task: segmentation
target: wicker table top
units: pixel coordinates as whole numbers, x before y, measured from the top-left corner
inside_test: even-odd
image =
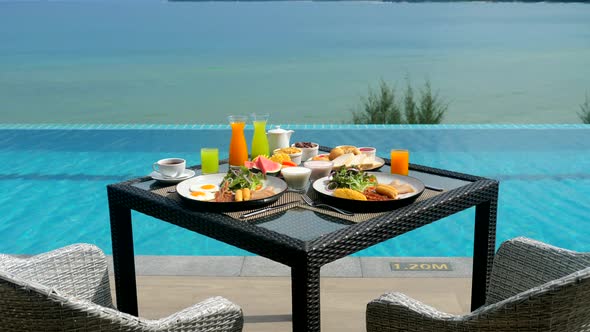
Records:
[[[186,206],[176,193],[170,193],[176,185],[162,184],[147,176],[108,186],[112,193],[118,193],[116,203],[126,205],[130,208],[167,221],[289,265],[292,251],[329,251],[331,246],[338,247],[338,253],[334,252],[322,259],[324,264],[437,220],[486,200],[486,188],[493,188],[497,186],[497,181],[474,176],[411,164],[409,175],[418,178],[428,185],[444,188],[443,192],[427,190],[411,205],[380,213],[358,213],[352,218],[322,209],[308,207],[288,195],[284,196],[277,204],[290,200],[295,203],[285,209],[243,220],[237,217],[242,213],[219,213],[195,211]],[[389,173],[389,159],[379,171]],[[200,167],[196,165],[193,169],[200,175]],[[239,238],[235,238],[235,232],[241,233]],[[342,240],[349,244],[343,245]]]
[[[343,215],[328,209],[308,206],[303,201],[300,193],[292,192],[286,192],[279,200],[269,206],[277,206],[286,203],[292,203],[277,209],[244,219],[239,217],[243,214],[252,210],[223,213],[226,215],[240,221],[247,222],[305,241],[315,239],[352,224],[369,220],[386,214],[389,212],[373,212],[369,210],[356,213],[352,216]],[[443,191],[427,189],[419,196],[416,202],[420,202],[472,182],[437,176],[417,171],[412,171],[410,176],[418,178],[431,185],[444,189]],[[132,186],[148,191],[178,202],[183,202],[182,197],[175,192],[176,184],[162,183],[149,178],[132,184]],[[320,200],[317,194],[310,185],[306,193],[315,201]],[[228,164],[221,164],[220,173],[227,172]],[[389,166],[386,165],[377,172],[389,172]],[[195,167],[196,176],[201,174],[200,169]],[[313,211],[313,213],[306,212],[306,210]]]
[[[484,303],[495,250],[495,231],[499,182],[490,179],[412,164],[409,175],[420,179],[427,185],[443,188],[444,192],[426,192],[412,204],[386,212],[374,213],[369,211],[355,215],[353,219],[323,210],[305,207],[292,195],[283,195],[283,200],[291,200],[294,205],[282,211],[245,220],[239,219],[238,214],[205,212],[192,210],[174,193],[169,193],[174,186],[157,183],[147,176],[107,186],[110,212],[117,298],[122,300],[120,311],[137,314],[137,307],[135,286],[134,273],[133,242],[130,210],[134,210],[263,256],[291,267],[292,273],[293,329],[299,331],[319,331],[319,270],[323,265],[381,242],[403,234],[468,208],[475,207],[474,270],[472,289],[472,309]],[[389,172],[388,159],[381,172]],[[319,147],[324,151],[329,151],[329,147]],[[198,171],[200,166],[192,168]]]

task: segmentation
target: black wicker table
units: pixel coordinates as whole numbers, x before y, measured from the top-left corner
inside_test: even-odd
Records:
[[[171,193],[170,185],[160,184],[147,177],[139,178],[107,186],[111,228],[117,304],[118,310],[134,315],[138,314],[137,294],[135,272],[131,209],[235,246],[291,267],[292,293],[292,315],[293,331],[320,331],[320,268],[328,263],[471,207],[475,207],[475,222],[471,308],[475,309],[484,304],[495,248],[495,231],[499,183],[495,180],[412,164],[410,168],[410,175],[421,180],[427,185],[443,188],[443,192],[424,194],[412,204],[379,214],[367,214],[361,222],[351,220],[333,213],[322,213],[321,209],[312,210],[298,204],[278,213],[242,220],[229,214],[197,211],[188,207]],[[386,164],[380,171],[389,172],[387,159]],[[330,151],[325,146],[320,149]]]

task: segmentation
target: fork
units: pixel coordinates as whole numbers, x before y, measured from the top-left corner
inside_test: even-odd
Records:
[[[304,200],[307,205],[314,207],[322,207],[331,209],[339,213],[349,216],[354,216],[354,213],[344,210],[335,207],[327,204],[319,203],[315,203],[307,194],[303,193],[302,195],[302,199]]]

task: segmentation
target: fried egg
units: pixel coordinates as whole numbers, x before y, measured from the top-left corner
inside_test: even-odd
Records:
[[[189,190],[192,192],[202,191],[207,192],[214,192],[219,191],[219,186],[215,184],[195,184],[190,186]]]
[[[200,201],[210,201],[215,199],[215,195],[211,192],[203,191],[192,191],[192,187],[191,189],[191,193],[190,194],[191,198]]]

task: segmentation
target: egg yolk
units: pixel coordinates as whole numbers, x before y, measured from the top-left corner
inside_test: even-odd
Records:
[[[206,185],[202,185],[201,188],[202,189],[207,190],[216,188],[215,187],[215,185],[211,184],[204,184]]]
[[[207,195],[204,192],[196,191],[195,192],[191,192],[191,195],[196,197],[198,196],[202,196]]]

